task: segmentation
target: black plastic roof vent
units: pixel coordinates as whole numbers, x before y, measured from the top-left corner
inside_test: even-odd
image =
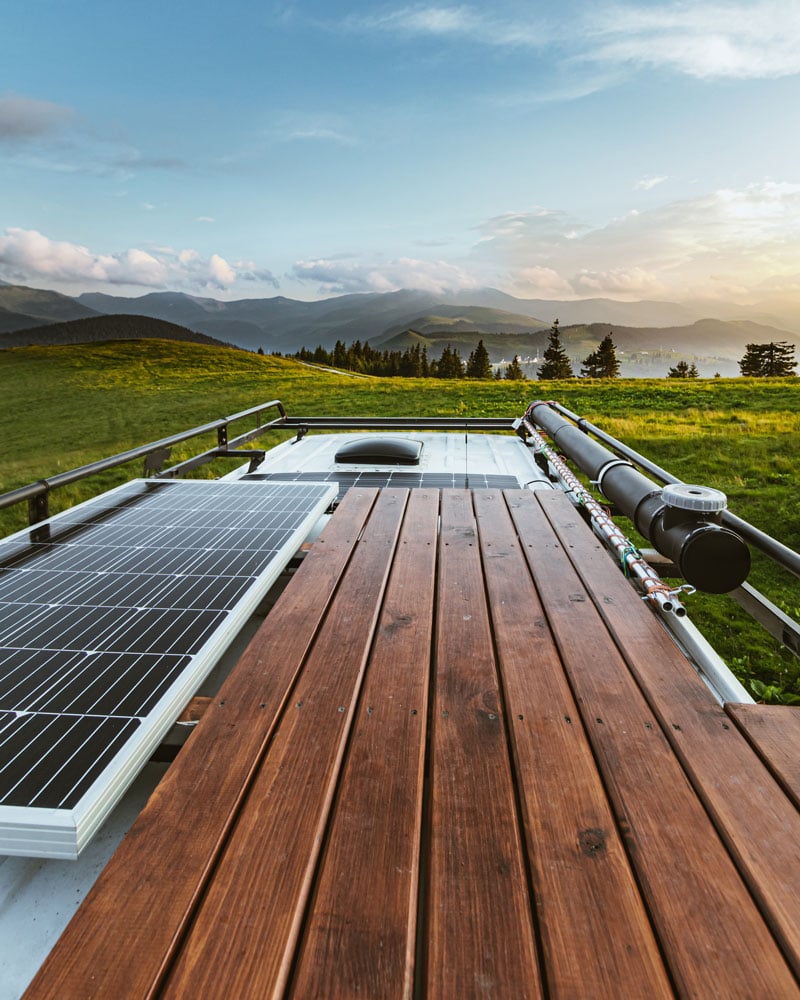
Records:
[[[400,438],[386,438],[369,436],[348,442],[335,453],[335,462],[358,464],[405,465],[418,465],[423,446],[423,442]]]

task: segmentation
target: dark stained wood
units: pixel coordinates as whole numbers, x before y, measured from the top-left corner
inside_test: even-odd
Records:
[[[350,492],[286,589],[279,605],[263,624],[184,749],[165,776],[26,992],[28,1000],[101,997],[130,1000],[151,995],[174,951],[208,879],[296,675],[334,593],[378,492],[365,490]]]
[[[206,696],[194,696],[185,707],[175,722],[182,723],[199,722],[214,699]]]
[[[663,732],[607,630],[583,582],[564,558],[564,545],[591,549],[596,540],[562,493],[516,491],[506,494],[549,622],[559,648],[595,754],[622,829],[627,832],[627,847],[678,992],[688,996],[763,997],[796,996],[797,984]],[[568,542],[553,540],[544,509],[556,520],[570,525]],[[637,612],[640,600],[630,588],[626,597],[616,595],[624,616]]]
[[[268,753],[253,781],[248,799],[216,865],[213,882],[209,884],[161,993],[162,997],[251,998],[258,1000],[282,995],[288,979],[351,726],[408,495],[406,490],[382,490],[292,695],[291,702],[276,728]]]
[[[547,496],[542,501],[581,577],[589,583],[595,602],[635,674],[691,782],[710,813],[729,850],[775,932],[796,972],[800,976],[800,814],[761,760],[715,700],[640,600],[630,601],[630,587],[562,497]]]
[[[369,666],[330,829],[329,838],[303,940],[292,995],[307,998],[397,998],[413,996],[424,767],[433,616],[439,492],[416,490],[411,494]]]
[[[787,786],[796,779],[797,716],[760,706],[730,706],[731,722],[561,493],[353,490],[318,539],[25,996],[29,998],[235,997],[572,998],[731,997],[783,1000],[800,992],[777,942],[793,956],[790,922],[800,928],[796,811],[764,760]],[[771,850],[780,858],[771,882],[763,871]],[[441,499],[441,535],[434,542]]]
[[[559,657],[501,493],[480,490],[474,496],[489,603],[516,766],[516,779],[528,836],[539,931],[542,941],[549,997],[619,1000],[623,983],[625,997],[673,997],[673,993],[586,736]]]
[[[735,721],[793,799],[796,806],[800,809],[800,708],[790,706],[774,705],[732,704],[728,703],[725,710]]]
[[[432,705],[430,850],[426,884],[427,996],[432,998],[485,996],[522,998],[539,996],[542,989],[537,960],[523,845],[517,819],[505,728],[500,700],[470,491],[444,490],[442,496],[442,521],[439,548],[435,691]]]

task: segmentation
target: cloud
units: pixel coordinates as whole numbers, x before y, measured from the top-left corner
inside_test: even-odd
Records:
[[[559,275],[557,271],[552,268],[540,266],[518,268],[513,275],[512,288],[525,296],[546,297],[572,297],[574,290],[568,281]]]
[[[25,282],[44,280],[58,284],[76,284],[82,286],[128,286],[160,289],[177,288],[225,292],[238,281],[264,281],[277,286],[277,281],[269,271],[256,269],[252,263],[233,265],[216,252],[206,258],[193,248],[177,251],[163,247],[146,250],[135,248],[109,254],[96,253],[83,246],[65,241],[55,241],[36,231],[10,227],[0,239],[0,272],[6,280]]]
[[[76,115],[70,107],[19,95],[7,94],[0,96],[0,141],[16,141],[33,139],[57,132],[64,126],[70,124]]]
[[[649,191],[668,180],[668,177],[664,175],[660,175],[656,176],[649,176],[642,178],[634,184],[634,190],[638,190]]]
[[[773,288],[791,280],[800,270],[800,185],[767,181],[740,189],[721,189],[699,198],[663,204],[647,211],[629,213],[592,229],[560,212],[541,208],[492,218],[480,225],[481,237],[473,249],[471,261],[472,271],[504,273],[517,294],[541,294],[543,288],[564,292],[568,287],[576,296],[607,295],[618,298],[668,297],[680,300],[701,295],[751,297],[768,282]]]
[[[444,261],[426,261],[404,257],[393,260],[383,261],[370,264],[354,258],[324,258],[295,262],[290,277],[304,283],[314,283],[323,294],[379,292],[397,291],[402,288],[411,288],[441,294],[451,290],[479,287],[479,282],[462,268]]]
[[[667,4],[588,3],[557,20],[531,17],[527,8],[523,16],[488,11],[475,5],[437,5],[421,4],[400,7],[375,14],[347,18],[343,23],[345,29],[465,42],[492,47],[558,51],[562,62],[601,64],[605,67],[662,68],[701,79],[747,79],[780,77],[800,73],[800,7],[795,0],[736,0],[690,3],[680,0]],[[594,81],[589,92],[600,84]]]
[[[353,135],[350,122],[341,114],[329,113],[285,111],[276,116],[274,129],[276,138],[280,141],[289,142],[309,142],[332,143],[343,146],[358,146],[358,139]]]
[[[624,63],[632,66],[665,68],[702,79],[740,79],[773,78],[800,73],[800,8],[794,0],[755,0],[755,2],[699,3],[690,4],[682,2],[656,6],[622,5],[596,8],[589,24],[589,46],[584,54],[586,58],[607,63]]]
[[[484,45],[508,47],[546,45],[554,36],[542,20],[533,18],[529,13],[522,19],[505,18],[468,5],[451,6],[418,4],[364,16],[353,16],[344,20],[344,27],[349,30],[378,31],[394,34],[401,33],[411,36],[466,40]]]
[[[639,298],[665,294],[666,288],[656,275],[639,267],[632,267],[628,269],[616,269],[605,271],[583,270],[574,275],[569,284],[573,291],[581,295],[604,295],[632,297]]]
[[[315,128],[299,128],[294,130],[289,133],[287,138],[292,141],[297,140],[301,141],[306,140],[330,142],[346,146],[357,145],[356,140],[344,133],[331,128],[326,128],[319,127]]]
[[[182,158],[161,156],[145,156],[138,152],[130,152],[115,157],[111,163],[111,167],[123,170],[133,170],[150,169],[154,170],[179,171],[188,169],[188,163]]]

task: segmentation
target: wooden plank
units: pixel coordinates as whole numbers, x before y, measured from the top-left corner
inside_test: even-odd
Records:
[[[361,997],[378,998],[413,997],[417,899],[434,596],[439,491],[414,490],[411,495],[366,676],[326,848],[291,991],[296,997],[333,998]]]
[[[28,1000],[71,997],[146,997],[152,995],[185,929],[227,835],[286,698],[354,548],[378,491],[350,492],[287,587],[279,605],[264,622],[182,752],[163,779],[26,992]]]
[[[196,723],[200,721],[213,700],[212,697],[196,695],[190,700],[176,720],[177,723]]]
[[[594,546],[596,540],[562,493],[506,494],[542,601],[620,825],[626,833],[627,846],[665,958],[679,993],[689,996],[762,997],[796,996],[797,984],[657,720],[647,704],[581,580],[564,556],[567,545],[575,552]],[[544,509],[570,527],[569,541],[541,541],[549,532]],[[631,589],[624,598],[619,595],[621,613],[635,615],[641,602]]]
[[[632,597],[632,589],[562,497],[560,505],[545,497],[542,502],[583,580],[590,585],[597,608],[609,626],[692,783],[706,807],[795,970],[800,977],[800,814],[762,761],[714,699],[642,601]]]
[[[725,706],[728,714],[736,723],[780,782],[787,794],[791,796],[796,806],[800,809],[800,709],[791,706],[729,703]]]
[[[539,932],[541,938],[549,997],[617,1000],[623,990],[626,997],[673,997],[672,990],[575,703],[502,494],[480,490],[474,497],[488,596],[503,685],[503,695],[514,751],[516,776],[528,837]]]
[[[513,997],[517,1000],[541,995],[542,985],[538,965],[527,876],[513,786],[473,512],[470,492],[447,490],[442,493],[442,520],[439,551],[436,633],[436,673],[432,715],[431,764],[430,851],[426,890],[426,976],[428,997]]]
[[[321,847],[398,536],[408,494],[404,489],[381,491],[287,707],[248,794],[174,964],[164,982],[160,996],[264,1000],[283,995],[294,960],[296,944],[317,867]]]

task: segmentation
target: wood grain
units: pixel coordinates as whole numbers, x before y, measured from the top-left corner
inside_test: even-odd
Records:
[[[725,706],[727,712],[744,733],[800,810],[800,709],[792,706],[729,703]]]
[[[367,997],[372,999],[413,996],[425,750],[432,636],[439,491],[416,491],[411,495],[398,546],[331,824],[327,845],[305,931],[291,994],[300,997],[328,998]]]
[[[541,995],[542,985],[538,966],[523,844],[520,833],[491,634],[489,629],[476,526],[469,492],[445,490],[442,495],[442,519],[439,553],[436,635],[436,674],[432,716],[430,850],[426,897],[427,991],[428,997],[513,997],[517,1000]]]
[[[656,941],[586,737],[578,711],[502,494],[483,490],[474,497],[490,610],[514,752],[515,774],[527,832],[536,898],[537,923],[542,940],[548,993],[551,998],[617,1000],[623,983],[626,998],[673,997],[673,992],[663,966]]]
[[[582,554],[597,543],[563,493],[509,494],[509,503],[542,601],[617,816],[670,972],[679,992],[689,996],[762,997],[794,996],[797,983],[656,718],[604,625],[587,588],[563,555],[567,546],[580,555],[582,571],[590,576]],[[617,595],[621,621],[633,621],[641,603],[631,588]],[[569,539],[540,544],[548,528],[545,509],[560,525],[569,524]]]
[[[634,592],[580,521],[567,508],[564,497],[558,505],[549,497],[542,502],[583,581],[590,581],[594,603],[615,637],[685,771],[715,823],[737,865],[794,968],[800,977],[800,813],[765,765],[689,665],[640,599],[630,599]]]
[[[249,998],[261,1000],[282,995],[287,983],[350,730],[408,495],[406,490],[382,490],[292,693],[292,701],[281,719],[216,868],[160,995],[164,997]]]
[[[169,770],[25,993],[27,1000],[104,997],[127,999],[154,995],[206,884],[291,687],[343,573],[378,491],[351,491],[287,587],[279,606],[265,621],[182,752]]]

